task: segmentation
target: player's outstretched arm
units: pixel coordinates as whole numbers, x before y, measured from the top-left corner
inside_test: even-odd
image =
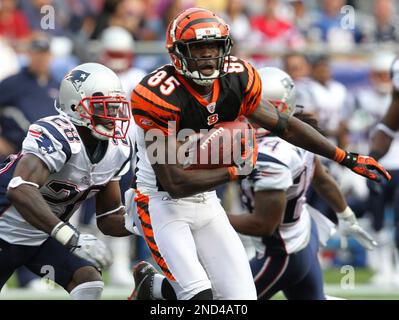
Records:
[[[378,160],[384,156],[388,151],[390,147],[392,141],[396,134],[396,132],[399,128],[399,91],[394,90],[392,96],[392,101],[390,106],[386,114],[380,123],[376,125],[375,132],[372,137],[372,140],[370,148],[370,155]]]
[[[119,185],[119,181],[112,181],[107,184],[105,188],[100,191],[96,196],[96,213],[97,225],[100,230],[103,234],[116,237],[120,237],[132,235],[132,233],[125,228],[125,220],[124,218],[125,208],[122,204],[120,187]]]
[[[382,166],[380,166],[374,158],[344,151],[333,144],[316,130],[309,125],[294,117],[290,117],[280,112],[272,105],[264,101],[262,101],[255,111],[247,117],[261,126],[275,133],[285,140],[295,145],[312,152],[333,160],[347,167],[356,173],[376,181],[380,181],[381,177],[389,180],[391,177]]]
[[[312,186],[321,197],[327,201],[330,206],[337,214],[340,226],[343,228],[343,234],[351,234],[361,245],[370,250],[377,246],[377,242],[373,239],[371,235],[364,230],[358,223],[356,217],[351,209],[348,205],[338,185],[332,176],[328,173],[326,168],[321,164],[320,160],[316,157],[314,176],[313,175]]]
[[[253,212],[239,215],[228,214],[228,217],[231,224],[236,231],[242,234],[261,237],[263,236],[267,237],[271,236],[282,221],[282,217],[285,211],[286,203],[286,195],[284,190],[265,190],[255,192],[255,197],[254,201],[255,205]]]

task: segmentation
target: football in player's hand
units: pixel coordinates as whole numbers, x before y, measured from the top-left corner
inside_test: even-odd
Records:
[[[190,160],[186,165],[186,169],[212,169],[231,166],[242,162],[242,156],[246,145],[249,146],[253,143],[252,139],[254,139],[254,130],[250,124],[246,122],[237,120],[230,122],[222,122],[217,124],[205,134],[200,134],[192,138],[192,144],[189,150],[190,156]]]

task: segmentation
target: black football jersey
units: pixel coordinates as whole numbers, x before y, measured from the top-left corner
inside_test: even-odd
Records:
[[[261,81],[257,71],[247,62],[232,56],[226,75],[214,81],[211,100],[209,101],[196,92],[190,85],[186,78],[178,73],[172,65],[166,65],[145,76],[132,92],[132,111],[136,124],[146,130],[156,128],[161,129],[166,135],[172,134],[171,130],[192,129],[197,132],[201,129],[211,129],[216,123],[230,121],[234,121],[238,116],[251,114],[257,107],[261,98]],[[174,121],[177,127],[171,126],[170,121]]]

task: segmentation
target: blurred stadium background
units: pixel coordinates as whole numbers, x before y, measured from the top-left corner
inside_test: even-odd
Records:
[[[341,146],[354,151],[367,153],[370,133],[389,105],[391,85],[389,77],[389,67],[398,51],[399,25],[397,0],[317,0],[95,0],[0,0],[0,155],[2,159],[19,148],[29,123],[43,116],[54,114],[53,101],[56,97],[59,83],[65,72],[81,62],[100,61],[119,73],[128,94],[144,75],[169,61],[164,42],[166,27],[172,17],[185,8],[193,6],[203,7],[216,11],[230,24],[235,43],[234,54],[247,59],[257,66],[278,66],[289,72],[297,83],[298,102],[317,116],[326,135]],[[352,299],[399,299],[399,260],[396,248],[399,242],[399,237],[396,231],[398,216],[399,147],[396,143],[383,163],[393,174],[395,180],[381,190],[369,189],[364,179],[355,176],[345,169],[326,162],[330,170],[339,182],[351,206],[363,224],[376,238],[381,247],[369,254],[351,238],[343,249],[338,232],[319,253],[326,276],[326,294]],[[132,264],[143,259],[150,259],[142,240],[106,239],[114,253],[115,263],[105,274],[106,284],[104,299],[126,299],[133,286],[133,281],[129,271]],[[40,281],[25,270],[19,270],[0,294],[0,299],[65,299],[69,296],[60,289],[44,290]],[[92,203],[87,203],[73,221],[79,228],[96,232],[92,220],[94,209]],[[236,186],[230,185],[218,190],[228,211],[239,212]],[[343,266],[355,267],[355,287],[346,288],[341,282],[345,274],[340,272]],[[309,194],[310,204],[334,220],[334,214],[313,194]],[[121,187],[126,188],[129,180],[128,176]],[[248,254],[252,250],[248,244]]]

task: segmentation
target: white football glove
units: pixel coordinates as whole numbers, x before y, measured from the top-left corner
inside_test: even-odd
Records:
[[[82,234],[74,227],[68,223],[60,221],[53,229],[50,235],[65,246],[74,254],[92,263],[96,268],[101,269],[108,268],[112,263],[113,258],[110,249],[105,244],[105,243],[98,239],[94,235],[88,234]]]
[[[89,234],[80,234],[77,242],[76,246],[71,248],[71,252],[76,255],[94,264],[95,267],[99,269],[106,269],[112,264],[113,260],[112,253],[105,243],[93,235]]]
[[[339,226],[344,237],[345,238],[341,238],[341,246],[346,249],[347,245],[347,239],[346,239],[348,235],[352,235],[365,249],[371,250],[378,246],[378,244],[369,233],[364,230],[359,224],[355,215],[349,206],[342,212],[337,214],[339,221]]]

